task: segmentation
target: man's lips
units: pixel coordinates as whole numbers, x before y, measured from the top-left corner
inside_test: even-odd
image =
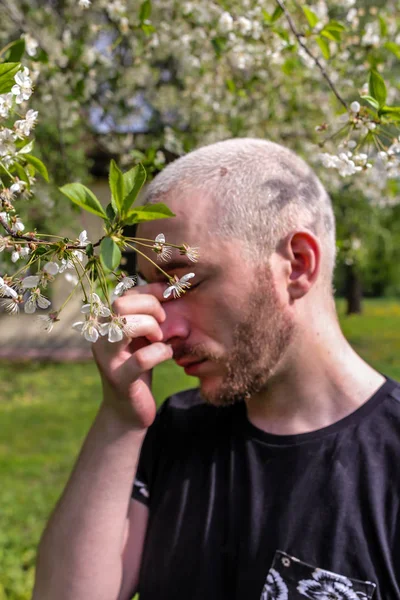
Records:
[[[175,361],[179,366],[184,367],[184,368],[190,366],[188,365],[193,365],[198,363],[203,362],[208,359],[203,358],[201,359],[190,359],[184,358]]]

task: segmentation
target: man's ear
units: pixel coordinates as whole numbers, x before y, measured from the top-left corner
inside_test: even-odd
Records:
[[[288,291],[291,298],[296,299],[303,297],[311,288],[317,280],[320,268],[321,258],[321,246],[317,237],[310,232],[304,231],[298,231],[288,236],[287,241],[285,255],[290,264],[289,270]]]

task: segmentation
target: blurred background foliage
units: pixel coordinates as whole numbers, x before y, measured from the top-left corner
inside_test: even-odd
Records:
[[[341,116],[345,111],[312,61],[305,55],[274,0],[200,0],[196,2],[133,0],[94,0],[86,11],[78,0],[0,0],[0,48],[19,40],[3,57],[11,61],[16,50],[23,64],[29,67],[36,88],[30,105],[39,112],[34,153],[45,161],[51,176],[51,187],[37,183],[34,197],[18,207],[26,226],[47,234],[67,226],[79,228],[77,211],[56,189],[71,180],[92,184],[107,177],[109,160],[114,157],[124,169],[142,161],[151,177],[170,161],[200,145],[234,136],[265,137],[298,151],[315,168],[331,194],[337,219],[338,255],[335,284],[342,327],[348,339],[361,356],[381,372],[400,380],[400,225],[399,180],[376,168],[348,177],[340,177],[337,171],[321,167],[320,151],[342,152],[343,135],[334,135],[342,126]],[[98,377],[94,364],[0,363],[0,600],[30,600],[33,581],[36,548],[42,529],[68,477],[85,434],[98,407],[100,390]],[[288,0],[286,4],[302,37],[323,64],[346,103],[358,101],[373,68],[386,80],[388,103],[399,106],[400,18],[397,0],[317,0],[310,2]],[[197,384],[171,363],[156,368],[154,388],[158,404],[172,392]],[[389,127],[386,142],[391,144],[399,132]],[[361,299],[366,297],[363,316],[345,314],[361,312]],[[306,17],[305,7],[315,15],[315,24]],[[0,272],[6,262],[1,253]],[[342,23],[344,28],[335,29],[334,22]]]

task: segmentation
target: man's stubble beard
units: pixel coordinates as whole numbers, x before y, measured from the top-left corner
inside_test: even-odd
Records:
[[[254,395],[267,389],[268,382],[275,373],[280,362],[293,339],[295,332],[295,325],[280,303],[269,266],[266,273],[264,272],[259,285],[250,295],[247,301],[246,313],[234,327],[232,347],[227,356],[217,361],[226,373],[222,381],[217,388],[208,390],[200,388],[200,394],[207,403],[217,406],[225,406],[249,399]]]

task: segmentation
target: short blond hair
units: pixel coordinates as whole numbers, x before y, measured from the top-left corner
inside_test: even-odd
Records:
[[[160,202],[161,197],[166,200],[169,194],[180,197],[186,197],[195,190],[211,197],[215,203],[215,209],[210,215],[210,230],[215,234],[225,238],[235,238],[243,240],[252,256],[260,258],[268,257],[276,250],[279,243],[286,235],[300,227],[307,227],[319,238],[322,248],[321,273],[324,280],[331,285],[336,258],[335,218],[330,197],[312,169],[295,153],[275,143],[266,140],[247,138],[236,138],[215,143],[195,150],[169,164],[150,184],[145,194],[144,203]]]

